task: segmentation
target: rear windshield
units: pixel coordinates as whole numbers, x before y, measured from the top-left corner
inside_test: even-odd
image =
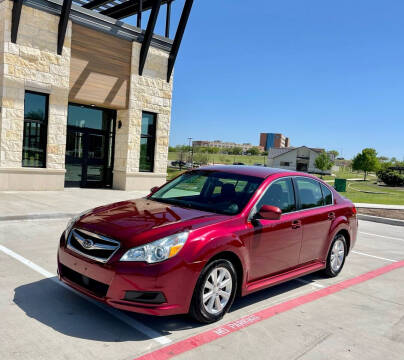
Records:
[[[153,200],[165,203],[212,212],[223,214],[234,215],[240,213],[264,179],[257,177],[221,172],[197,170],[188,172],[183,174],[171,182],[165,185],[150,197]]]

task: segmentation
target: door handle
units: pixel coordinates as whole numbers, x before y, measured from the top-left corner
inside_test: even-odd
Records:
[[[330,212],[328,215],[328,219],[330,220],[334,220],[335,218],[335,213],[334,212]]]
[[[301,226],[301,222],[300,220],[296,220],[292,222],[292,229],[299,229]]]

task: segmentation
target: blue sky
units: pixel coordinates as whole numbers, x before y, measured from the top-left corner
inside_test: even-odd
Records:
[[[382,155],[402,159],[404,155],[404,30],[403,22],[404,2],[400,0],[333,0],[285,0],[281,1],[195,0],[194,5],[175,68],[171,138],[171,145],[187,143],[187,138],[258,143],[260,132],[280,132],[290,137],[292,146],[304,145],[337,150],[349,159],[365,147],[373,147]],[[173,28],[175,29],[184,0],[176,0],[173,5]],[[161,34],[166,10],[163,6],[157,28]]]

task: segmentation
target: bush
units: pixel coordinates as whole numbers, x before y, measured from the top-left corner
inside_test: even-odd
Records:
[[[379,170],[377,173],[378,178],[382,181],[387,185],[392,186],[404,186],[404,174],[401,174],[397,171],[395,171],[386,169],[384,170]]]

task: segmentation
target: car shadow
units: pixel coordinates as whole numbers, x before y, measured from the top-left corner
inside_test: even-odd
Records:
[[[108,342],[140,341],[150,339],[141,333],[133,330],[132,328],[83,298],[59,285],[56,278],[45,279],[17,287],[14,294],[14,303],[25,312],[27,316],[36,320],[62,334],[73,337],[84,339]]]
[[[98,341],[109,342],[142,341],[151,339],[145,335],[135,330],[128,325],[81,297],[56,283],[58,278],[46,279],[20,286],[15,289],[14,303],[24,311],[26,315],[65,335],[78,338]],[[284,294],[284,299],[289,292],[308,285],[295,281],[285,283],[262,290],[242,298],[237,298],[229,312],[231,314],[250,306],[256,309],[270,306],[279,301],[275,297]],[[197,322],[185,315],[160,317],[124,312],[128,316],[146,325],[164,336],[172,335],[180,331],[202,328],[206,326]],[[305,281],[314,281],[309,278],[304,277]],[[245,316],[247,313],[240,313],[239,317]],[[267,303],[271,298],[275,298],[273,302]],[[291,298],[297,296],[290,294]]]

